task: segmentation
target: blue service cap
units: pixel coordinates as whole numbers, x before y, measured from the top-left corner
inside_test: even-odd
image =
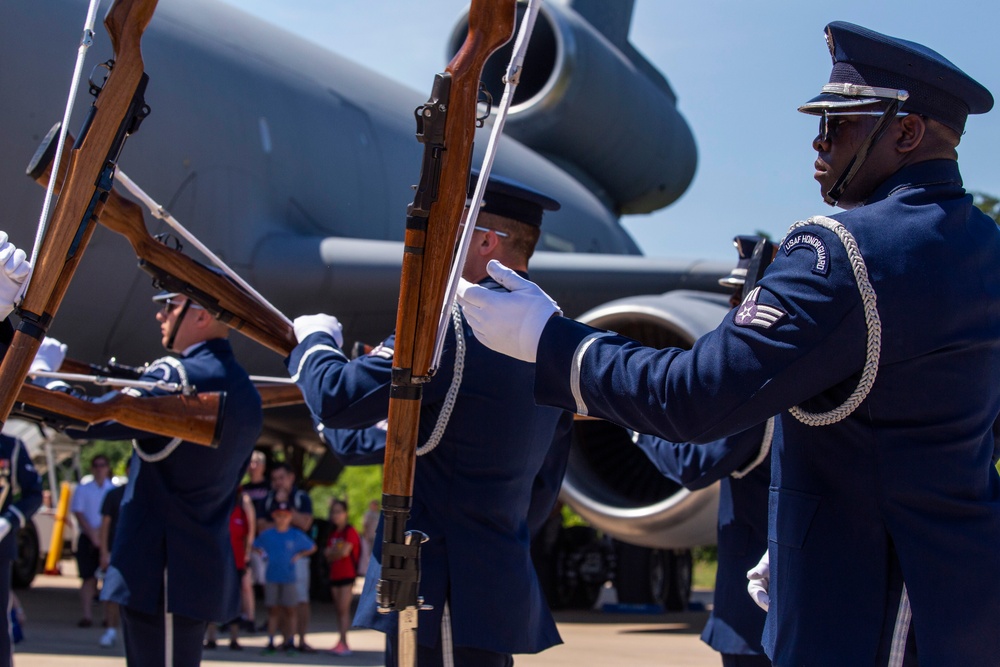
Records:
[[[828,83],[822,89],[821,94],[799,107],[799,111],[820,116],[826,111],[842,110],[897,99],[904,100],[901,111],[921,114],[938,121],[959,132],[963,132],[967,115],[990,112],[995,101],[988,90],[938,53],[920,44],[888,36],[851,23],[837,21],[826,26],[825,33],[834,65]]]
[[[548,210],[553,211],[559,210],[561,204],[550,197],[513,179],[491,173],[484,195],[480,211],[494,214],[540,228],[544,211]],[[479,176],[478,170],[474,170],[471,175],[468,193],[470,199],[473,195]]]

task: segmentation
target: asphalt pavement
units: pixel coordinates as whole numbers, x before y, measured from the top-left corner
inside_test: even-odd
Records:
[[[610,613],[595,611],[556,612],[559,629],[565,643],[536,655],[520,655],[515,658],[517,667],[706,667],[719,665],[719,657],[697,638],[709,615],[705,611],[651,614]],[[69,566],[61,576],[38,575],[30,588],[17,591],[26,613],[25,639],[15,646],[15,666],[20,667],[107,667],[125,665],[124,652],[120,642],[113,648],[100,648],[98,643],[102,633],[99,610],[95,627],[82,629],[75,626],[80,617],[79,582]],[[384,666],[383,634],[368,630],[352,630],[348,638],[354,655],[340,658],[326,651],[336,643],[335,616],[331,603],[314,602],[308,642],[320,651],[316,654],[262,655],[267,636],[258,634],[241,637],[242,651],[229,650],[227,634],[222,633],[218,649],[204,651],[203,665],[339,665],[345,667]],[[258,611],[258,623],[265,619],[262,606]],[[701,600],[710,599],[710,593],[695,594]]]

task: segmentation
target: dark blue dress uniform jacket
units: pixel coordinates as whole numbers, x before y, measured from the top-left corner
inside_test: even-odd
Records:
[[[17,557],[17,534],[19,529],[27,525],[42,503],[42,482],[24,445],[18,440],[6,435],[0,434],[0,485],[8,487],[0,509],[0,515],[11,523],[11,530],[0,543],[0,560],[14,561]]]
[[[870,665],[882,663],[898,606],[899,576],[905,583],[912,607],[912,628],[921,665],[996,665],[1000,659],[1000,635],[995,628],[1000,611],[1000,478],[992,465],[1000,395],[1000,233],[963,190],[957,162],[936,159],[901,169],[878,188],[866,205],[834,216],[853,233],[866,261],[883,323],[879,372],[869,397],[845,420],[829,426],[805,426],[785,411],[796,403],[813,412],[837,407],[856,385],[865,357],[866,328],[860,298],[844,248],[834,233],[814,224],[797,231],[812,233],[815,244],[784,245],[761,281],[758,303],[781,313],[770,327],[737,325],[738,310],[688,351],[650,349],[618,336],[598,338],[583,355],[578,386],[580,410],[674,441],[706,442],[744,429],[782,411],[783,436],[773,455],[769,518],[771,603],[764,644],[776,665]],[[577,345],[595,330],[564,318],[553,318],[544,329],[538,350],[536,397],[540,403],[577,409],[570,380]]]
[[[431,539],[422,547],[420,593],[434,610],[419,612],[418,641],[427,647],[437,647],[445,598],[449,599],[454,644],[502,653],[534,653],[561,642],[530,559],[529,507],[536,478],[550,452],[556,462],[548,487],[553,490],[541,515],[547,515],[564,472],[572,417],[561,410],[536,407],[531,393],[535,366],[495,353],[480,345],[463,321],[466,355],[461,389],[444,436],[436,449],[417,459],[411,517],[407,527],[424,531]],[[319,333],[308,336],[293,352],[288,361],[289,372],[296,378],[313,415],[329,429],[366,428],[387,417],[394,336],[386,340],[371,354],[349,362],[329,335]],[[454,329],[449,327],[440,367],[433,380],[424,386],[418,444],[427,442],[451,382],[455,353]],[[355,621],[357,625],[395,633],[397,615],[377,613],[374,587],[380,577],[381,523]],[[357,455],[372,451],[360,438],[348,442]],[[364,462],[372,459],[349,457],[346,462]]]
[[[764,444],[765,428],[764,424],[706,445],[672,443],[650,435],[640,435],[636,444],[664,476],[691,490],[706,488],[718,480],[720,484],[718,519],[718,564],[712,612],[701,639],[721,654],[764,655],[761,642],[766,614],[748,594],[746,572],[755,566],[768,548],[767,535],[768,496],[771,460],[769,450],[778,434]]]
[[[239,615],[239,585],[229,535],[229,517],[237,488],[262,427],[261,398],[243,368],[238,364],[227,339],[213,339],[199,345],[182,358],[153,362],[141,379],[180,382],[183,376],[200,392],[227,391],[223,415],[220,445],[215,449],[183,441],[162,461],[149,462],[134,453],[112,552],[112,561],[106,575],[102,597],[150,615],[162,610],[164,601],[164,570],[168,571],[167,611],[207,622],[228,622]],[[170,445],[171,439],[131,429],[116,423],[106,423],[72,435],[92,439],[134,439],[144,452],[155,454]],[[163,395],[161,390],[128,390],[134,395]]]

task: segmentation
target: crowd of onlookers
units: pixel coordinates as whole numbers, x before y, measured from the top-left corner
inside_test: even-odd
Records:
[[[241,616],[224,624],[230,650],[242,650],[240,635],[267,632],[268,639],[265,654],[279,651],[311,653],[318,651],[307,642],[312,597],[322,597],[326,587],[336,611],[338,642],[329,652],[342,657],[351,653],[347,640],[356,579],[366,571],[379,518],[379,502],[372,500],[365,512],[360,534],[349,522],[347,501],[336,497],[330,503],[328,520],[316,520],[311,496],[296,484],[295,470],[286,462],[270,462],[262,450],[253,451],[244,484],[237,490],[230,518],[230,534],[237,572],[241,585]],[[109,563],[119,509],[126,486],[113,484],[108,457],[99,454],[91,460],[90,479],[78,485],[70,505],[80,527],[76,555],[80,579],[81,616],[78,627],[94,626],[94,610],[101,579]],[[119,637],[117,604],[105,602],[100,647],[114,647]],[[205,649],[216,649],[219,644],[219,627],[210,623],[205,638]],[[257,609],[261,598],[267,613],[259,623]]]

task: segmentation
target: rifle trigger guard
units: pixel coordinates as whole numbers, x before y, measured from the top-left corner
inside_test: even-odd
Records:
[[[100,63],[94,66],[88,79],[90,94],[96,98],[103,89],[105,83],[106,83],[111,71],[114,67],[115,61],[112,59],[102,63]],[[98,72],[98,70],[102,68],[106,70],[102,82],[99,84],[95,82],[95,76]]]
[[[482,114],[476,117],[475,124],[477,128],[483,127],[486,119],[490,116],[493,104],[493,99],[491,93],[487,90],[482,81],[480,81],[477,99],[477,108],[480,104],[484,105],[484,110]]]

